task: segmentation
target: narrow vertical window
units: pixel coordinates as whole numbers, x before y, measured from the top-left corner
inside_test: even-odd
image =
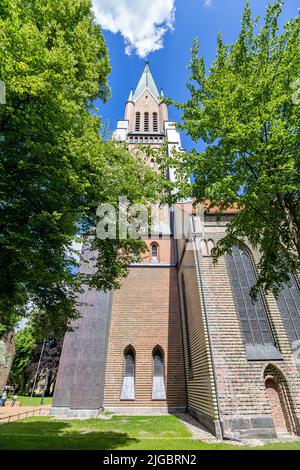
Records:
[[[152,244],[152,258],[157,258],[157,254],[158,254],[157,250],[157,246],[156,244]]]
[[[135,131],[140,131],[140,112],[136,112],[136,118],[135,127]]]
[[[250,293],[251,288],[256,282],[255,272],[250,257],[246,250],[240,251],[235,245],[230,255],[228,255],[226,260],[237,312],[239,316],[248,359],[252,360],[275,359],[281,359],[281,354],[275,346],[274,341],[262,295],[259,294],[257,301],[253,303]]]
[[[158,132],[158,119],[157,114],[155,111],[153,114],[153,132]]]
[[[201,250],[202,255],[204,256],[208,256],[208,248],[206,240],[202,239],[200,242]]]
[[[285,327],[290,341],[292,345],[296,341],[300,341],[300,290],[294,275],[292,275],[290,279],[290,285],[285,285],[283,289],[279,294],[277,301],[278,307],[282,317],[283,322]]]
[[[151,263],[157,263],[159,262],[158,255],[158,247],[157,243],[152,243],[151,246]]]
[[[166,395],[164,379],[164,367],[163,350],[158,346],[154,348],[152,355],[153,357],[153,379],[152,396],[152,400],[166,400]]]
[[[185,282],[184,276],[182,273],[181,280],[182,291],[183,301],[183,307],[184,305],[183,312],[184,316],[185,332],[186,341],[187,349],[188,362],[189,372],[191,375],[192,371],[192,360],[191,347],[189,330],[188,311]]]
[[[212,252],[212,251],[214,248],[214,241],[210,239],[209,239],[207,243],[208,251],[208,255],[211,256]]]
[[[123,400],[135,400],[135,352],[132,347],[128,347],[124,352],[124,375],[123,382],[120,399]]]
[[[150,113],[146,112],[144,114],[144,131],[147,132],[149,131],[149,114]]]

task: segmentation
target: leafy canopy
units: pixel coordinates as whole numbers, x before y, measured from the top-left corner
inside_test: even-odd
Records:
[[[28,365],[31,363],[33,351],[36,345],[36,340],[33,333],[32,327],[27,326],[21,330],[17,331],[15,335],[15,354],[13,364],[10,373],[9,379],[8,383],[18,384],[19,388],[23,391],[25,390],[29,377],[27,370]]]
[[[6,84],[6,105],[0,105],[0,321],[3,330],[10,329],[19,317],[34,311],[33,321],[46,333],[63,334],[70,319],[77,318],[76,297],[81,281],[77,274],[73,241],[79,234],[95,226],[96,208],[102,202],[116,203],[118,195],[126,195],[130,201],[139,201],[152,197],[156,187],[156,177],[141,160],[132,156],[123,145],[101,140],[99,130],[101,123],[93,104],[96,99],[105,101],[110,97],[107,79],[110,69],[108,52],[99,26],[95,23],[90,0],[4,0],[0,6],[0,79]],[[98,268],[106,274],[92,281],[97,288],[111,289],[117,286],[119,277],[125,275],[131,254],[140,242],[116,240],[98,243],[101,253],[98,257]]]
[[[203,57],[199,57],[199,43],[195,40],[190,64],[191,80],[187,85],[190,92],[190,99],[184,104],[174,103],[183,111],[181,128],[197,143],[201,138],[207,145],[204,153],[193,150],[185,156],[181,154],[169,164],[176,165],[180,191],[177,196],[193,196],[197,202],[204,203],[207,209],[217,206],[220,214],[235,203],[239,213],[228,223],[226,236],[219,242],[214,254],[215,261],[223,254],[229,252],[234,244],[241,246],[246,239],[256,248],[260,249],[261,256],[258,268],[259,275],[256,287],[252,292],[256,296],[258,286],[272,291],[276,294],[283,284],[289,280],[289,272],[299,270],[300,238],[300,106],[297,97],[300,73],[300,15],[286,22],[282,31],[278,24],[284,1],[277,0],[268,6],[263,24],[258,30],[258,19],[253,19],[248,1],[244,11],[240,33],[234,45],[226,45],[219,34],[217,56],[207,74]],[[195,181],[193,185],[187,183],[190,174],[194,175]]]

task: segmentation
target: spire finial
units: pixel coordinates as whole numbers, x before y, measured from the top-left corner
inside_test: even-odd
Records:
[[[151,71],[149,66],[149,62],[146,57],[144,61],[145,62],[145,66],[138,84],[134,92],[133,97],[133,101],[135,101],[141,94],[147,87],[149,90],[156,99],[159,100],[160,95],[157,89],[156,85],[152,76]]]

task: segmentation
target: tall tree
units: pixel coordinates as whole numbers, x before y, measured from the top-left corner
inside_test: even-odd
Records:
[[[45,379],[47,374],[47,386],[45,390],[45,396],[49,396],[53,391],[58,371],[59,363],[62,347],[62,340],[57,340],[53,337],[49,337],[45,342],[45,345],[43,349],[43,340],[38,341],[32,352],[30,361],[27,365],[26,369],[26,373],[28,377],[31,384],[33,384],[36,373],[38,372],[37,380],[37,384],[41,379]],[[40,366],[38,371],[38,364]]]
[[[277,0],[268,6],[263,24],[258,31],[258,19],[252,19],[251,10],[247,1],[238,38],[234,44],[226,45],[219,34],[217,56],[207,74],[203,57],[199,57],[199,43],[195,40],[190,64],[191,80],[188,84],[190,99],[184,104],[174,103],[183,111],[181,128],[197,143],[201,138],[207,145],[204,152],[193,150],[184,156],[180,154],[172,164],[176,164],[180,190],[179,195],[191,195],[199,202],[204,203],[207,209],[217,205],[220,213],[235,203],[239,211],[227,227],[227,234],[218,244],[214,252],[215,260],[224,253],[228,253],[234,244],[240,246],[246,240],[260,250],[261,256],[258,266],[258,283],[251,293],[255,296],[259,287],[277,292],[289,278],[289,272],[299,270],[300,240],[300,111],[298,96],[300,61],[300,14],[285,24],[282,30],[278,24],[284,1]],[[195,180],[193,186],[185,183],[192,173]]]
[[[18,393],[28,393],[33,385],[36,373],[38,372],[36,384],[38,384],[41,379],[45,378],[46,373],[48,370],[48,380],[47,387],[44,395],[49,396],[53,389],[56,379],[62,347],[62,339],[56,340],[53,336],[49,336],[45,342],[37,338],[35,329],[31,324],[16,332],[15,339],[15,355],[9,378],[9,383],[15,385]]]
[[[152,196],[156,178],[141,160],[130,155],[126,148],[112,142],[103,142],[99,136],[100,120],[93,105],[96,99],[107,100],[109,96],[107,78],[110,71],[109,58],[100,27],[96,25],[89,0],[3,0],[0,6],[0,80],[6,84],[6,104],[0,104],[0,321],[6,331],[15,323],[17,318],[33,310],[41,313],[33,318],[44,329],[59,334],[63,333],[69,320],[78,316],[76,308],[76,293],[81,282],[80,276],[76,275],[73,242],[79,231],[91,229],[95,225],[97,205],[102,202],[116,203],[118,195],[126,194],[130,200],[135,201]],[[98,276],[92,283],[99,288],[113,288],[117,283],[118,277],[126,274],[126,268],[136,242],[129,239],[97,243],[101,251],[97,264],[106,276]]]
[[[9,380],[9,384],[14,384],[17,388],[18,392],[19,391],[25,392],[30,378],[30,374],[27,369],[32,360],[33,355],[33,351],[37,343],[34,337],[33,331],[32,327],[28,326],[15,333],[15,356],[10,373]]]

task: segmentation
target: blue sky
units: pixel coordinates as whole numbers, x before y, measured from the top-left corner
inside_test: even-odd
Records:
[[[229,43],[234,42],[239,31],[242,12],[245,4],[245,0],[149,0],[101,0],[94,0],[96,15],[100,23],[105,26],[104,35],[110,54],[112,69],[109,79],[112,92],[112,96],[107,104],[97,103],[103,120],[108,122],[112,131],[116,126],[117,120],[123,118],[124,108],[130,89],[135,87],[144,67],[144,57],[138,57],[147,55],[154,78],[159,89],[163,88],[165,95],[179,101],[187,100],[188,93],[186,87],[189,72],[187,67],[190,55],[190,51],[194,38],[198,37],[201,47],[201,52],[208,67],[215,56],[217,35],[220,30],[225,41]],[[286,0],[281,19],[282,23],[292,17],[296,16],[300,5],[298,0]],[[254,15],[263,16],[268,0],[251,0],[251,5]],[[182,136],[183,147],[189,150],[195,145],[187,136]],[[169,112],[170,119],[179,121],[181,116],[177,109],[171,108]],[[165,19],[164,27],[154,25],[155,21]],[[150,51],[157,47],[157,51],[147,53],[147,47]],[[147,36],[142,34],[146,30]],[[109,31],[119,31],[114,33]]]

